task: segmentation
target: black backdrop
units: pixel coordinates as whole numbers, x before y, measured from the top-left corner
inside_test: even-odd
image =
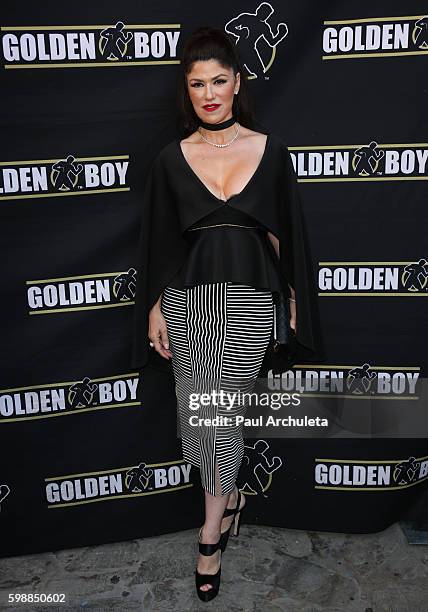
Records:
[[[49,0],[41,6],[26,1],[2,9],[2,170],[1,199],[2,255],[1,448],[0,498],[3,556],[147,536],[194,527],[202,521],[202,496],[197,471],[180,459],[173,377],[169,367],[149,367],[143,374],[130,370],[131,325],[136,277],[134,268],[142,190],[149,162],[176,135],[175,84],[182,43],[188,33],[203,23],[225,28],[232,19],[244,20],[255,46],[241,47],[251,71],[250,87],[261,124],[284,139],[295,157],[319,284],[320,306],[328,353],[328,364],[298,364],[293,375],[314,383],[317,394],[328,403],[330,390],[321,381],[335,378],[350,383],[349,372],[368,364],[362,388],[349,385],[345,410],[357,420],[362,400],[368,401],[374,433],[379,406],[387,414],[396,396],[370,398],[378,381],[397,381],[397,393],[411,402],[417,396],[409,381],[421,379],[427,364],[424,333],[427,274],[423,258],[426,245],[426,68],[428,45],[422,2],[375,2],[366,7],[354,1],[321,7],[308,1],[287,5],[277,2],[258,9],[273,12],[264,22],[240,13],[255,13],[260,3],[214,3],[145,2],[121,7],[108,0],[100,6],[76,1],[72,9]],[[410,438],[246,439],[249,465],[242,469],[241,486],[252,496],[248,516],[249,522],[295,528],[351,532],[379,531],[410,512],[425,490],[428,445],[423,431],[419,437]],[[284,38],[266,41],[281,21]],[[364,269],[367,286],[352,280]],[[122,41],[111,44],[123,21]]]

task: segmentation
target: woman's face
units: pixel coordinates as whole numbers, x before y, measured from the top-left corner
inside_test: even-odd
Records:
[[[196,113],[201,120],[210,123],[219,123],[232,117],[232,108],[235,92],[239,92],[240,76],[239,72],[235,76],[232,68],[225,68],[219,64],[217,60],[211,59],[210,60],[194,62],[191,70],[187,75],[187,86],[190,99]]]

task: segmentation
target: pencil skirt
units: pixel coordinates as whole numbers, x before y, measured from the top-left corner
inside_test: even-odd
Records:
[[[273,302],[272,291],[234,282],[218,282],[197,285],[181,289],[167,286],[164,290],[161,302],[161,311],[166,321],[177,397],[177,419],[183,454],[183,458],[199,469],[203,488],[213,495],[223,495],[233,491],[244,453],[242,417],[245,417],[250,399],[248,395],[253,389],[271,337],[273,322]],[[216,462],[218,469],[220,491],[216,485]]]

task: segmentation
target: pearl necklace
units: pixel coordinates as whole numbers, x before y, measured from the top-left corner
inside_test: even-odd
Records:
[[[234,142],[238,135],[240,127],[240,124],[236,121],[237,127],[238,125],[235,136],[227,143],[221,144],[214,143],[205,138],[201,131],[199,127],[198,130],[203,140],[209,144],[215,146],[219,148],[222,148],[228,146]]]

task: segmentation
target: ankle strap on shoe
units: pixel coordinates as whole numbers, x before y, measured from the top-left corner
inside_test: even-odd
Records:
[[[210,556],[214,554],[220,547],[220,541],[214,544],[208,544],[199,542],[199,551],[202,555],[206,556]]]
[[[238,492],[237,503],[236,508],[233,509],[229,508],[225,508],[224,512],[223,517],[226,517],[237,514],[237,513],[239,510],[241,498],[241,493],[239,489],[238,488]]]

